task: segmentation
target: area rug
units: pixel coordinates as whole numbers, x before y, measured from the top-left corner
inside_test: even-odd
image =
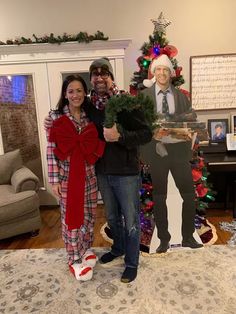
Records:
[[[0,250],[0,313],[19,313],[68,314],[111,314],[115,313],[134,314],[212,314],[236,314],[236,249],[229,246],[212,246],[198,250],[177,250],[158,257],[146,256],[140,256],[140,266],[137,279],[129,284],[120,283],[120,277],[124,267],[122,258],[117,259],[113,264],[104,266],[98,263],[95,268],[93,279],[87,282],[78,282],[68,271],[66,260],[66,251],[62,249]],[[104,252],[104,248],[94,249],[99,256]]]

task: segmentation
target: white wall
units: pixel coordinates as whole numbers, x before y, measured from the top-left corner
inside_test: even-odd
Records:
[[[125,85],[127,89],[133,72],[138,69],[136,59],[141,53],[139,49],[153,31],[153,25],[150,19],[157,18],[162,10],[167,19],[171,20],[171,25],[167,27],[167,38],[170,44],[176,46],[179,52],[177,58],[179,65],[183,67],[183,74],[186,82],[183,88],[189,89],[189,56],[224,53],[236,53],[236,42],[235,38],[236,30],[235,14],[236,10],[236,0],[182,0],[178,1],[170,0],[161,1],[153,0],[144,1],[138,0],[121,0],[117,1],[105,0],[96,1],[92,0],[21,0],[0,0],[0,40],[14,39],[18,36],[31,37],[33,33],[40,37],[46,34],[60,35],[64,33],[73,34],[86,30],[89,34],[94,34],[98,29],[111,39],[121,39],[128,38],[132,39],[132,43],[127,50],[125,60]],[[209,114],[218,117],[225,116],[228,112],[216,111]]]

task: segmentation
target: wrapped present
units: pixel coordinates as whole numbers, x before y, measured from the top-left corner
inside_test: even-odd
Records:
[[[153,134],[155,134],[154,138],[158,140],[160,136],[162,138],[163,138],[164,132],[169,133],[171,136],[173,138],[185,140],[192,140],[193,134],[197,133],[196,134],[197,139],[201,142],[204,141],[209,141],[209,137],[205,122],[196,122],[198,121],[192,122],[180,122],[162,121],[158,121],[158,120],[154,123],[156,127]]]
[[[182,141],[191,141],[194,131],[188,128],[166,128],[160,127],[162,128],[156,128],[154,131],[153,139],[154,138],[156,140],[166,142],[170,142],[170,139],[174,139]]]

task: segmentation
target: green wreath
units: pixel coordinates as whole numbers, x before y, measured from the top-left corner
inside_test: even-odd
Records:
[[[153,129],[154,122],[155,122],[157,118],[157,114],[154,113],[154,106],[153,102],[151,98],[143,94],[139,94],[138,96],[134,96],[127,94],[122,94],[120,95],[111,97],[106,105],[105,110],[105,119],[104,126],[108,128],[110,128],[115,124],[113,123],[118,123],[118,118],[117,120],[118,113],[119,113],[124,110],[130,112],[138,109],[143,111],[146,120],[150,127],[151,128]],[[118,129],[121,129],[121,126],[117,125]]]

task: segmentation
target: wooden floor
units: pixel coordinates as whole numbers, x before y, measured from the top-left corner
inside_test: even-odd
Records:
[[[0,240],[0,249],[15,249],[38,248],[61,248],[65,246],[61,238],[61,233],[60,212],[59,207],[42,207],[41,210],[42,226],[38,235],[32,238],[30,234],[21,235],[14,237],[8,239]],[[208,209],[206,216],[210,223],[211,223],[215,226],[217,231],[218,239],[215,244],[226,244],[232,235],[231,233],[224,231],[219,228],[219,222],[225,221],[230,222],[232,221],[232,211]],[[95,239],[93,245],[95,247],[106,247],[110,245],[107,241],[104,240],[100,233],[101,228],[105,222],[104,211],[103,204],[98,206],[95,228]]]

